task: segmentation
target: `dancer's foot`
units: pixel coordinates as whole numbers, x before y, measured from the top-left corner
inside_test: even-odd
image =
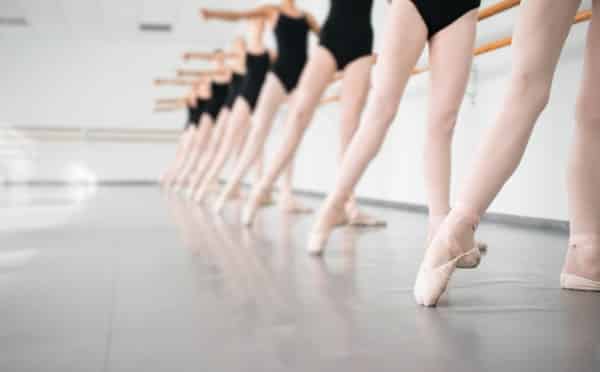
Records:
[[[200,186],[194,194],[193,192],[193,200],[194,202],[199,204],[203,203],[208,193],[208,188],[204,185]]]
[[[589,291],[600,291],[600,237],[596,235],[577,235],[571,237],[568,250],[566,254],[565,263],[560,278],[561,288],[565,289]]]
[[[236,184],[230,184],[228,183],[220,194],[214,206],[214,212],[218,214],[222,213],[226,203],[231,200],[233,200],[235,196],[236,190],[239,190],[239,186]]]
[[[417,275],[414,291],[416,302],[421,305],[428,306],[435,306],[446,289],[452,275],[460,260],[472,267],[477,266],[480,260],[480,252],[474,241],[474,232],[479,220],[477,215],[460,210],[454,209],[444,221],[426,251],[424,259]]]
[[[263,205],[263,201],[269,194],[269,190],[260,186],[256,186],[252,191],[247,201],[243,211],[242,218],[242,222],[244,226],[251,226],[253,223],[256,216],[257,211]]]
[[[429,216],[429,220],[428,233],[427,237],[426,246],[429,247],[434,236],[436,235],[439,228],[445,219],[447,215],[436,215],[432,216]],[[479,263],[479,261],[473,261],[468,259],[460,259],[457,263],[457,268],[467,268],[465,269],[475,268]],[[475,244],[478,248],[481,254],[484,255],[487,251],[487,244],[483,242],[479,241],[475,241]]]
[[[312,255],[322,255],[326,247],[329,237],[334,229],[339,226],[347,224],[347,215],[343,207],[341,208],[333,206],[325,206],[319,213],[317,220],[309,236],[307,248],[307,252]]]
[[[301,214],[312,213],[312,208],[308,207],[303,204],[290,192],[284,192],[281,196],[280,201],[279,199],[279,204],[281,208],[285,213],[294,214]]]
[[[384,227],[388,225],[386,221],[367,214],[363,212],[359,209],[357,204],[353,201],[346,204],[345,211],[347,218],[348,224],[352,226],[363,227]]]

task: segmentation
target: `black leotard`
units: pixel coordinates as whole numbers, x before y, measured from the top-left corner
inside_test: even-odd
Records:
[[[198,113],[197,106],[192,106],[188,103],[186,103],[186,106],[188,115],[186,123],[184,129],[188,129],[191,126],[196,126],[197,124]]]
[[[373,5],[373,0],[331,0],[330,10],[325,23],[320,33],[320,45],[329,50],[335,59],[338,70],[342,70],[350,63],[360,58],[371,54],[373,45],[373,31],[371,23],[371,13]]]
[[[240,92],[240,97],[244,98],[250,107],[251,111],[253,111],[256,104],[267,73],[270,65],[270,60],[268,52],[265,51],[264,53],[255,55],[248,53],[246,57],[246,61],[247,73]]]
[[[412,0],[426,25],[428,30],[428,38],[432,37],[438,32],[451,24],[468,12],[479,7],[481,2],[480,0]]]
[[[229,83],[220,83],[212,82],[211,84],[212,96],[210,100],[207,104],[205,111],[213,120],[216,120],[219,113],[223,107],[227,98]]]
[[[225,102],[225,106],[230,109],[232,108],[235,101],[239,95],[245,76],[237,73],[233,73],[233,76],[229,86],[228,94]]]
[[[288,93],[292,91],[296,86],[307,59],[308,35],[309,26],[305,15],[298,18],[288,16],[280,12],[277,23],[274,30],[277,42],[278,50],[278,57],[272,68],[273,73],[277,76]]]

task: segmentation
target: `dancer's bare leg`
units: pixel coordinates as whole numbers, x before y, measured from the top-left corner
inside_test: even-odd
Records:
[[[474,247],[474,230],[479,219],[519,164],[537,119],[547,103],[553,76],[559,56],[580,2],[576,0],[549,2],[542,0],[529,0],[521,5],[521,14],[516,27],[513,39],[513,68],[509,90],[496,123],[486,134],[476,156],[473,168],[467,178],[456,205],[442,224],[427,251],[422,267],[435,268],[440,267]],[[445,274],[445,283],[429,286],[427,292],[416,300],[426,305],[434,305],[442,294],[451,275],[450,271]]]
[[[340,137],[340,143],[338,159],[338,166],[341,166],[343,158],[349,145],[359,126],[361,115],[365,106],[371,82],[371,73],[373,62],[372,57],[368,56],[357,60],[346,66],[341,84],[340,110],[341,114]],[[359,210],[355,197],[351,195],[345,206],[347,221],[350,225],[367,227],[374,226],[385,226],[385,221],[373,217]]]
[[[336,70],[336,63],[331,53],[324,48],[319,46],[309,60],[302,73],[298,86],[295,91],[285,123],[284,141],[277,151],[263,178],[254,186],[244,212],[244,223],[250,224],[264,196],[268,193],[279,176],[286,166],[290,165],[323,94]],[[304,208],[298,203],[293,195],[292,185],[289,178],[285,177],[282,185],[280,202],[283,210],[292,213],[303,212]]]
[[[190,147],[191,140],[193,136],[193,132],[195,131],[195,127],[191,127],[186,129],[179,138],[174,161],[171,163],[164,173],[160,176],[160,184],[163,186],[170,184],[172,181],[176,171],[184,161]]]
[[[220,146],[225,133],[230,112],[228,109],[222,109],[217,117],[216,125],[213,129],[211,138],[204,155],[196,168],[194,176],[190,181],[190,196],[194,194],[204,178],[209,168],[213,161]]]
[[[427,29],[413,3],[405,0],[392,2],[389,8],[389,18],[384,35],[383,48],[376,64],[373,86],[362,121],[345,154],[334,190],[329,194],[320,211],[309,240],[308,251],[314,254],[321,254],[333,226],[344,220],[344,207],[369,163],[376,155],[396,114],[398,106],[411,73],[427,41]]]
[[[577,105],[576,123],[570,158],[567,181],[569,200],[570,230],[571,236],[569,248],[566,256],[563,274],[573,275],[600,283],[600,167],[600,108],[598,104],[600,100],[598,89],[600,85],[600,1],[595,0],[593,4],[593,18],[588,31],[582,83]],[[562,282],[563,287],[572,287],[570,280],[563,275]],[[600,285],[595,289],[600,290]]]
[[[193,172],[205,151],[207,143],[208,143],[212,135],[213,122],[209,115],[202,115],[200,122],[199,128],[195,130],[191,143],[190,152],[182,166],[178,171],[174,183],[178,186],[188,183],[190,176]]]
[[[293,186],[295,160],[294,156],[289,164],[285,167],[283,180],[282,180],[278,203],[280,207],[285,213],[296,214],[301,214],[312,213],[312,208],[308,207],[298,200],[298,198],[294,195]],[[262,205],[266,205],[265,200],[269,200],[270,191],[266,191],[261,199]]]
[[[252,166],[259,155],[262,151],[268,135],[272,126],[275,115],[280,106],[287,96],[284,86],[274,74],[269,73],[260,94],[256,109],[252,119],[252,124],[250,134],[241,157],[217,202],[217,209],[221,209],[224,204],[239,187],[245,176]]]
[[[248,104],[245,100],[240,98],[236,100],[226,126],[224,137],[210,168],[201,183],[194,197],[195,201],[199,202],[203,201],[211,185],[218,180],[218,178],[229,157],[233,154],[235,145],[240,142],[240,137],[243,133],[243,128],[247,126],[250,119],[250,108]]]
[[[429,42],[429,52],[430,80],[428,118],[424,147],[424,172],[429,214],[428,244],[450,210],[451,160],[452,156],[451,149],[454,130],[462,101],[463,101],[471,69],[476,32],[476,25],[475,12],[471,13],[457,25],[453,25],[434,35]]]

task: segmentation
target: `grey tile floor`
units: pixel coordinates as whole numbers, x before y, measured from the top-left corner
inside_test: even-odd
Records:
[[[423,214],[368,207],[368,211],[388,219],[388,229],[362,230],[347,228],[336,230],[324,260],[307,256],[303,250],[312,216],[286,216],[274,208],[265,209],[253,230],[242,229],[236,216],[240,206],[233,204],[222,219],[174,195],[165,194],[154,188],[112,188],[92,190],[49,188],[1,189],[0,195],[0,372],[40,371],[197,371],[600,371],[600,295],[558,290],[558,278],[567,239],[562,233],[483,223],[479,234],[491,247],[480,268],[457,272],[442,303],[435,310],[416,307],[411,296],[412,283],[422,255],[425,221]],[[319,201],[306,199],[315,207]]]

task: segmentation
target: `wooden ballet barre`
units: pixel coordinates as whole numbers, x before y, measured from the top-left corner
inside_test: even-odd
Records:
[[[186,98],[162,98],[161,99],[157,99],[156,98],[155,103],[159,105],[173,104],[184,103],[186,102]]]
[[[506,37],[483,45],[475,49],[473,55],[478,56],[484,54],[507,47],[512,44],[512,37]],[[589,21],[592,17],[592,10],[585,10],[577,13],[574,19],[573,24],[577,24],[582,22]],[[327,97],[321,101],[321,105],[322,105],[338,101],[340,96],[330,96],[332,97]],[[415,68],[411,75],[417,75],[422,73],[428,71],[429,67],[422,67],[420,68]]]
[[[521,0],[504,0],[480,10],[478,16],[479,21],[486,19],[515,7],[521,3]]]
[[[200,70],[181,69],[177,69],[177,76],[180,77],[197,77],[202,78],[211,77],[217,75],[221,75],[229,72],[225,69]]]
[[[520,4],[522,0],[502,0],[495,4],[480,10],[478,16],[478,21],[481,21],[506,11]],[[320,102],[321,106],[322,105],[338,101],[340,96],[330,96],[332,97],[327,97]],[[428,67],[417,67],[413,70],[412,75],[419,74],[428,70]],[[373,63],[375,63],[377,58],[377,54],[373,54],[374,59]],[[342,77],[341,75],[337,80],[341,79]]]
[[[207,60],[212,60],[216,57],[217,53],[218,52],[187,52],[183,54],[183,59],[186,60],[194,59]],[[228,59],[231,58],[238,58],[240,57],[239,53],[231,52],[223,52],[224,57]]]
[[[163,85],[187,86],[192,86],[198,83],[199,82],[195,80],[183,79],[171,79],[159,78],[154,80],[154,84],[158,86]]]

